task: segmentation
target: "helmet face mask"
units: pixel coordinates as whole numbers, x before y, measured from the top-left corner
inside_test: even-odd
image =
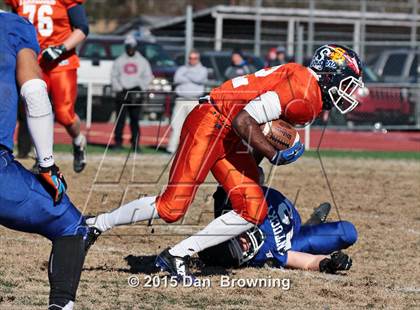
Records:
[[[206,265],[215,266],[220,266],[228,268],[238,267],[250,261],[258,252],[262,246],[265,240],[265,235],[258,227],[254,227],[241,235],[233,238],[223,243],[206,249],[198,253],[199,257]]]
[[[328,89],[328,93],[334,106],[341,112],[339,113],[345,114],[351,112],[359,103],[353,95],[357,92],[357,90],[364,87],[364,85],[361,79],[357,79],[352,76],[347,77],[341,80],[338,87],[334,86]]]
[[[318,83],[321,90],[323,102],[323,109],[328,110],[335,106],[343,115],[353,110],[359,103],[354,96],[355,92],[364,86],[362,79],[362,67],[360,59],[356,52],[345,46],[332,44],[322,46],[316,50],[309,67],[318,75]]]
[[[240,266],[244,264],[253,258],[257,254],[259,250],[262,246],[265,239],[264,233],[258,228],[254,227],[241,235],[230,240],[230,244],[231,250],[235,251],[238,258],[238,265]],[[244,248],[244,240],[247,246]]]

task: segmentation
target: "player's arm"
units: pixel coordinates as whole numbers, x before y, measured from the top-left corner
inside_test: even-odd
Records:
[[[268,158],[269,159],[273,158],[276,154],[276,150],[267,140],[264,136],[257,122],[246,110],[241,110],[238,114],[234,119],[232,124],[237,134],[259,153]]]
[[[78,4],[68,9],[68,14],[71,24],[74,29],[72,33],[63,43],[67,50],[71,50],[77,46],[85,40],[89,33],[89,27],[87,18],[85,10],[83,5]]]
[[[24,100],[26,107],[26,114],[29,130],[36,149],[40,171],[40,176],[53,198],[55,202],[59,202],[67,188],[65,181],[54,161],[53,152],[53,129],[54,121],[51,103],[48,96],[46,83],[42,79],[42,72],[38,64],[36,52],[29,48],[24,48],[19,50],[17,55],[16,72],[17,82],[21,89],[21,94]]]
[[[67,11],[70,23],[74,30],[73,30],[71,34],[62,44],[55,46],[51,46],[42,51],[42,57],[47,61],[53,61],[60,57],[65,52],[73,49],[85,40],[89,33],[89,27],[84,7],[80,3],[69,8]]]
[[[260,158],[256,158],[256,160],[261,160],[261,155],[269,159],[272,164],[281,165],[291,163],[300,157],[304,151],[304,146],[299,142],[294,145],[290,148],[282,151],[276,150],[268,141],[264,136],[259,126],[261,124],[274,120],[279,119],[281,115],[281,108],[279,99],[277,93],[270,91],[263,94],[259,97],[253,100],[246,105],[244,109],[237,114],[232,123],[233,127],[239,136],[246,141],[254,150],[255,154],[259,154]]]
[[[292,251],[288,251],[288,256],[286,266],[290,268],[307,270],[318,271],[329,273],[334,273],[341,270],[349,270],[352,265],[352,260],[349,256],[342,252],[334,252],[331,256],[321,255],[315,255],[307,253]]]

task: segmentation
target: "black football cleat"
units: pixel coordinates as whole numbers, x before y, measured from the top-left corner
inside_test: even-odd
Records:
[[[89,230],[84,239],[85,247],[85,252],[87,253],[90,248],[96,241],[98,239],[102,232],[98,229],[95,227],[92,226],[88,228]]]
[[[170,248],[167,248],[157,256],[155,263],[156,267],[160,268],[163,271],[170,273],[170,275],[176,278],[178,282],[187,282],[184,280],[194,281],[194,277],[190,274],[189,269],[189,263],[190,257],[188,256],[183,257],[173,256],[169,251]]]
[[[84,137],[84,141],[80,144],[82,145],[79,146],[73,143],[73,157],[74,155],[73,164],[73,170],[77,173],[79,173],[83,171],[86,165],[86,158],[87,154],[86,149],[86,140]]]
[[[326,202],[320,204],[317,208],[315,208],[309,219],[303,224],[306,225],[317,225],[326,222],[328,216],[331,209],[331,207],[330,203]]]

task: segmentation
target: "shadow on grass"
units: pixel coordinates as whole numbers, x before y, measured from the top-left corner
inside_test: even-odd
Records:
[[[85,268],[82,270],[89,271],[105,271],[114,272],[114,271],[133,274],[143,274],[150,275],[155,274],[160,272],[159,268],[155,266],[156,255],[143,255],[139,256],[129,255],[124,258],[128,265],[128,268],[115,268],[111,266],[105,265],[94,267]],[[226,268],[215,266],[206,266],[201,262],[199,258],[192,258],[190,262],[190,267],[195,276],[202,276],[225,275],[229,275],[230,271]]]

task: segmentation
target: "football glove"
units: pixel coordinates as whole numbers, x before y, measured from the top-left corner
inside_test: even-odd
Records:
[[[330,257],[331,258],[326,258],[322,260],[319,264],[319,268],[321,272],[329,273],[333,274],[341,270],[348,270],[351,268],[352,264],[352,259],[346,254],[340,251],[332,253]]]
[[[42,59],[47,62],[51,62],[54,61],[59,58],[62,54],[66,52],[66,49],[64,45],[60,45],[58,46],[51,46],[47,48],[42,51]]]
[[[59,169],[55,164],[47,168],[43,167],[39,167],[39,174],[38,174],[40,181],[44,186],[44,187],[54,200],[54,204],[58,204],[61,200],[63,196],[67,189],[67,185],[63,175],[59,170]]]
[[[304,152],[305,148],[303,144],[299,141],[296,143],[291,147],[287,149],[283,150],[278,150],[274,157],[269,161],[274,165],[285,165],[293,162],[297,160]]]

